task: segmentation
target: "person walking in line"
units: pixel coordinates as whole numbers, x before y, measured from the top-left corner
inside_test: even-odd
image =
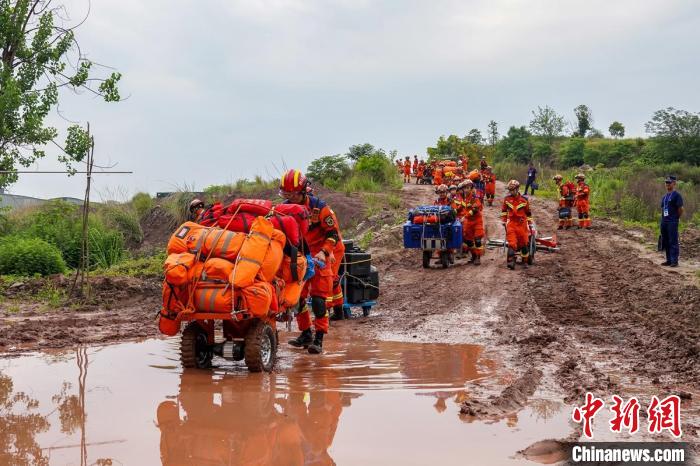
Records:
[[[528,195],[528,188],[530,188],[531,192],[534,197],[534,193],[537,188],[536,178],[537,176],[537,170],[533,164],[531,160],[528,165],[526,184],[525,189],[523,195]]]
[[[678,263],[680,250],[678,229],[680,217],[683,215],[683,200],[681,195],[675,190],[677,178],[669,175],[665,180],[667,192],[662,199],[661,205],[662,213],[660,228],[661,236],[661,246],[666,254],[666,261],[661,264],[663,266],[677,267]]]

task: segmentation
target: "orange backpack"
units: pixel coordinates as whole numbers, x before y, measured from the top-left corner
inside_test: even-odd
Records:
[[[253,316],[260,317],[266,316],[270,310],[275,295],[273,285],[264,281],[257,281],[251,285],[242,289],[241,291],[243,298],[245,307]]]
[[[195,265],[196,257],[195,255],[185,252],[186,253],[175,253],[169,254],[164,264],[164,268],[165,280],[169,283],[175,286],[182,286],[188,283],[191,278],[191,271]]]
[[[270,282],[274,279],[282,263],[283,257],[283,251],[286,240],[285,234],[275,228],[272,233],[272,239],[270,243],[269,248],[263,260],[260,270],[260,273],[264,281]]]

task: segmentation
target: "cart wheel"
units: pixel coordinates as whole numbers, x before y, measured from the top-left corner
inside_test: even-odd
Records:
[[[432,256],[432,251],[430,250],[424,250],[423,253],[422,260],[422,264],[423,268],[428,268],[430,267],[430,263]]]
[[[443,268],[447,268],[449,265],[449,252],[445,251],[441,251],[440,254],[440,262]]]
[[[207,333],[197,322],[190,322],[184,330],[182,334],[180,347],[181,357],[181,361],[184,368],[198,368],[202,369],[211,367],[211,363],[213,358],[213,348],[208,344]]]
[[[532,265],[534,262],[534,258],[537,248],[536,250],[536,245],[535,238],[531,236],[530,238],[529,255],[527,261],[528,265]]]
[[[371,306],[363,306],[362,309],[363,315],[364,317],[368,317],[370,314]]]
[[[272,371],[276,360],[276,352],[277,348],[274,330],[266,323],[262,321],[258,321],[252,325],[245,337],[244,348],[244,357],[246,365],[251,372],[259,372],[263,371],[268,372]]]

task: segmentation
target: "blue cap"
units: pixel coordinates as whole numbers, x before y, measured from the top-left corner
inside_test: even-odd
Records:
[[[677,177],[676,176],[668,175],[665,180],[665,183],[671,183],[677,181]]]

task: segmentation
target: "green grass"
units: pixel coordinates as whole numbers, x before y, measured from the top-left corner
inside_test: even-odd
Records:
[[[157,278],[162,277],[163,271],[163,264],[166,257],[164,250],[156,255],[137,258],[129,258],[111,267],[100,269],[98,273],[109,276],[129,276],[139,278]]]
[[[45,302],[49,308],[58,308],[65,302],[66,298],[66,294],[65,290],[57,288],[52,282],[47,282],[37,293],[36,297],[41,301]]]
[[[361,249],[365,250],[370,246],[374,236],[373,232],[370,230],[366,232],[365,232],[358,242],[359,245]]]

